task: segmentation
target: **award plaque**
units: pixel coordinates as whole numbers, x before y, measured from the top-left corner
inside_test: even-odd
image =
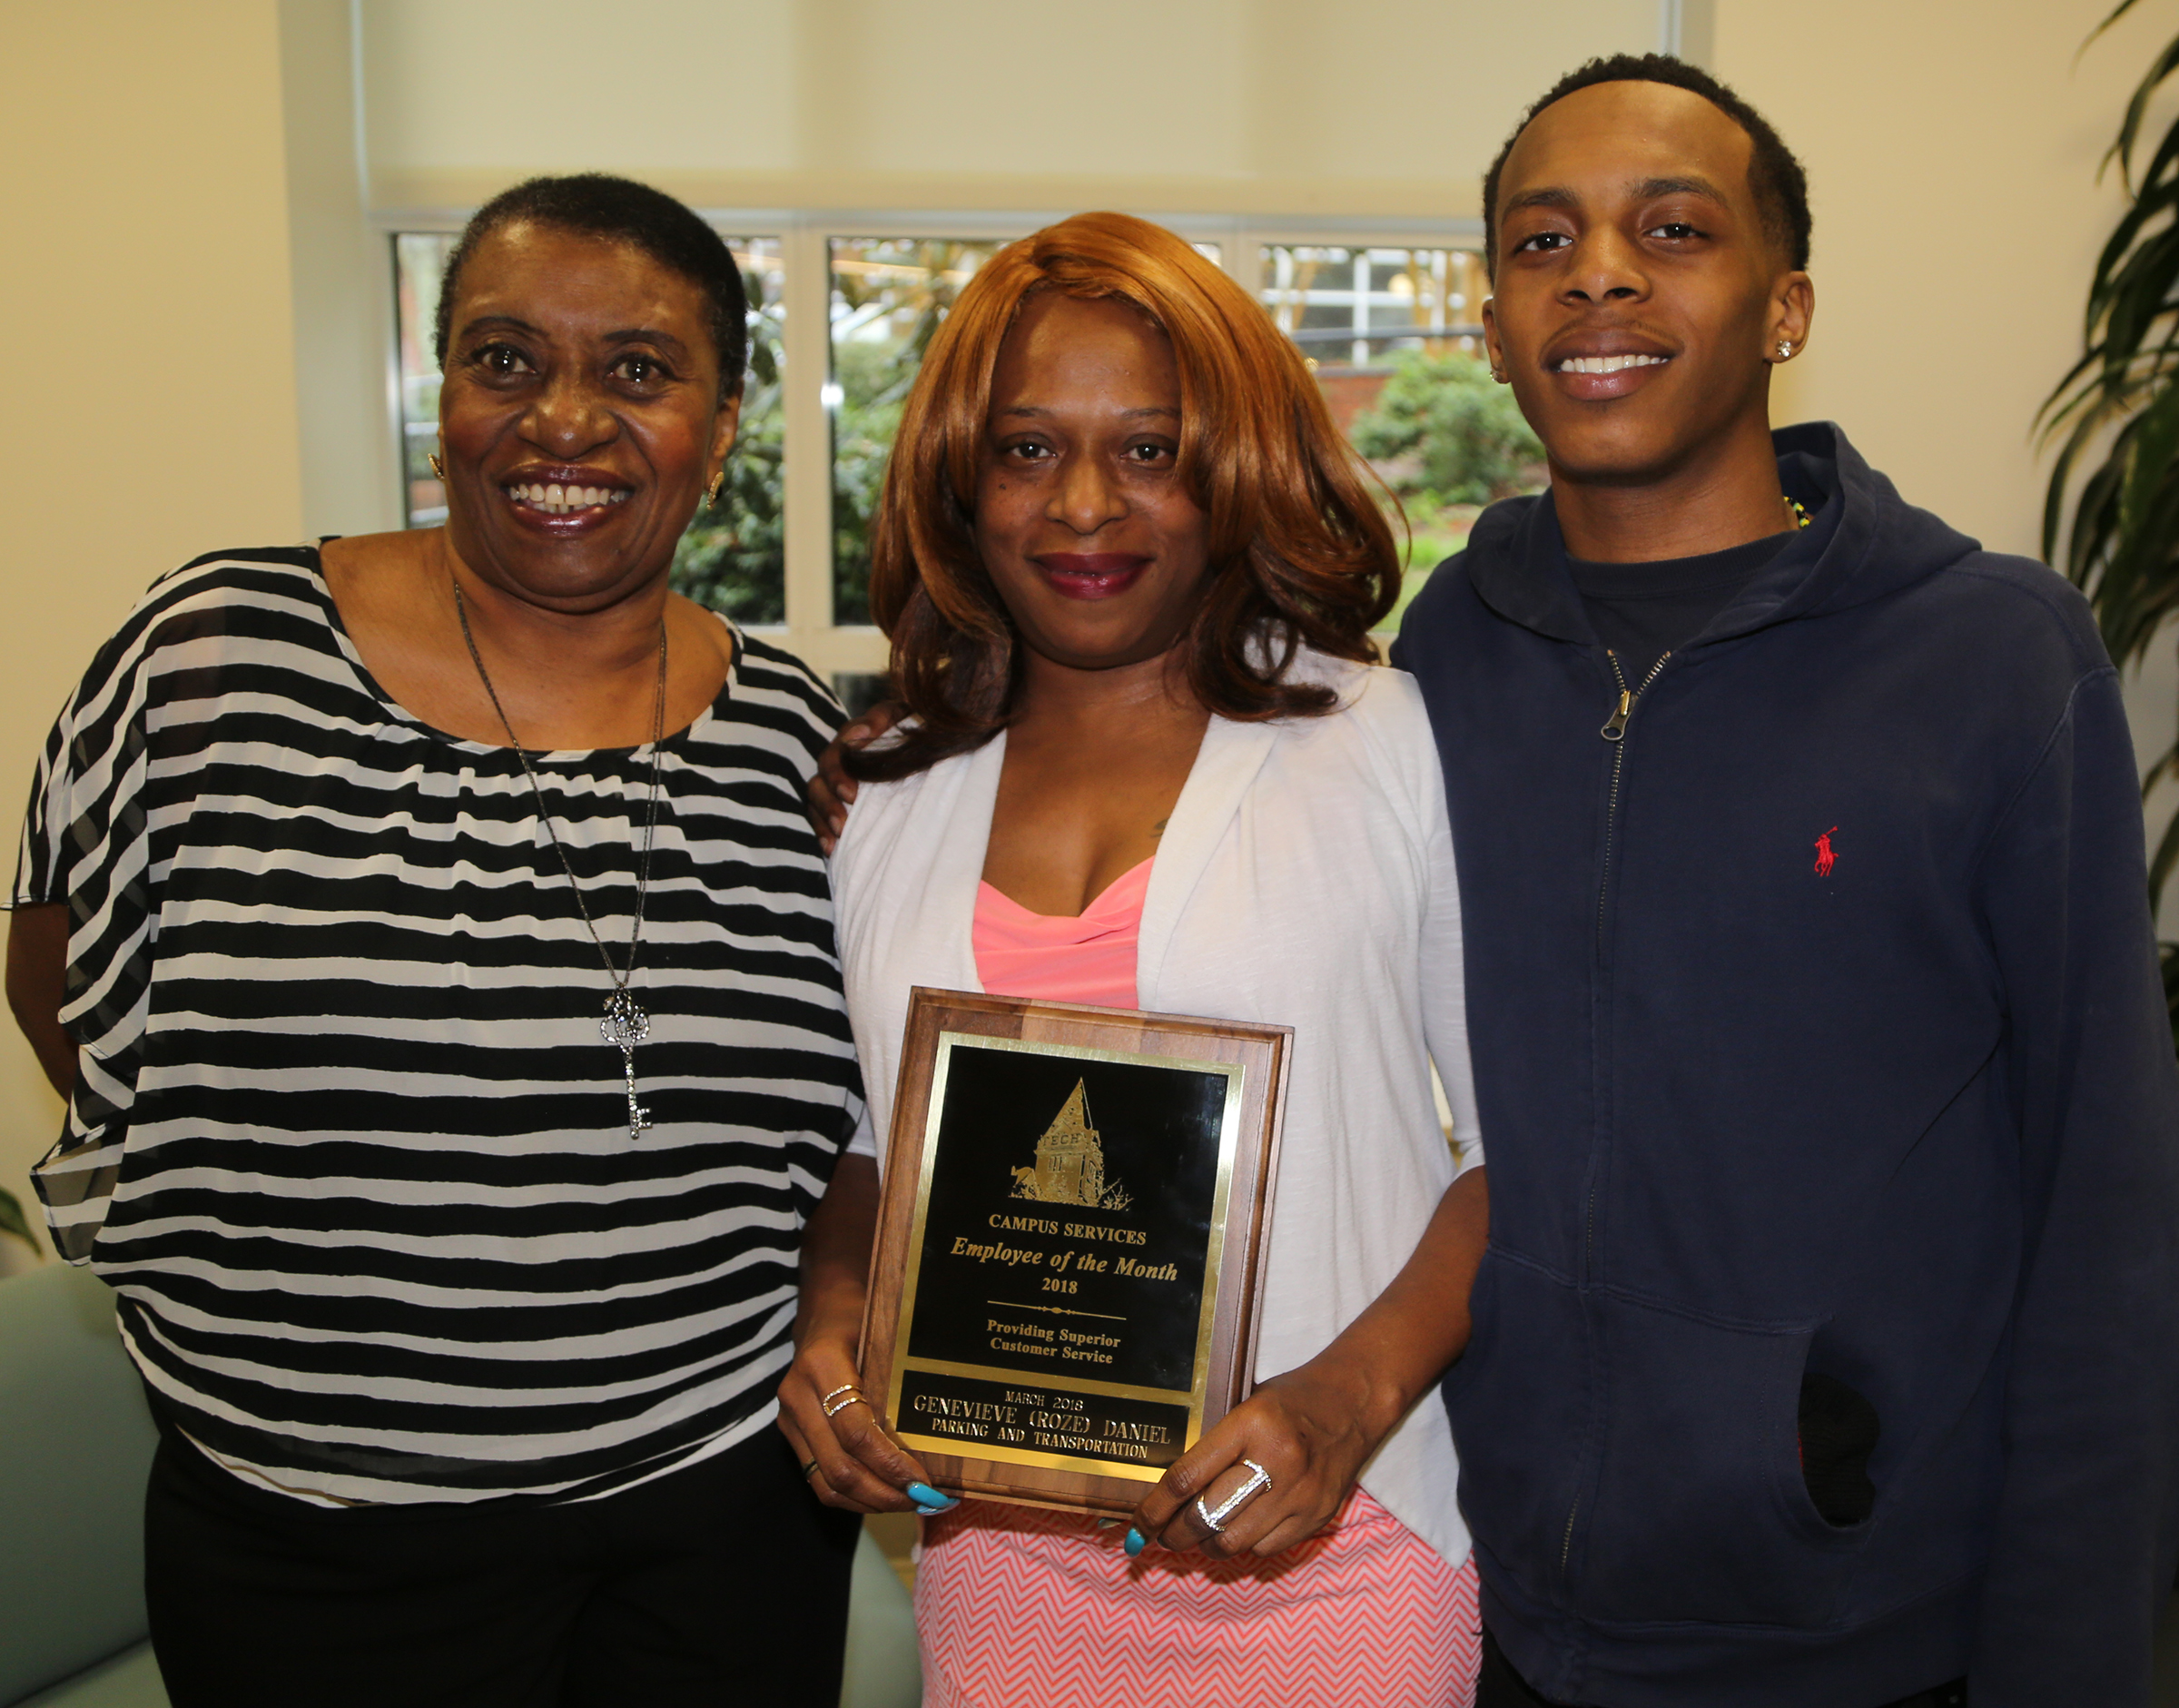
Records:
[[[1291,1029],[917,988],[912,995],[862,1345],[861,1375],[878,1418],[920,1457],[938,1487],[972,1496],[1106,1513],[1130,1512],[1150,1484],[1247,1393],[1251,1369]]]

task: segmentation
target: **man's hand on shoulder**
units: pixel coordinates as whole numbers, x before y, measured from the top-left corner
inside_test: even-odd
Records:
[[[808,781],[805,808],[826,856],[833,853],[857,794],[857,784],[843,765],[843,753],[849,748],[860,749],[884,735],[902,720],[905,709],[896,702],[882,702],[844,726],[822,754],[817,769]]]

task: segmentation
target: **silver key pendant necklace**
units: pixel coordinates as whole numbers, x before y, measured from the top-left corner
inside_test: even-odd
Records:
[[[507,716],[474,639],[458,580],[451,585],[461,632],[477,673],[532,790],[538,811],[584,922],[614,987],[605,1002],[599,1030],[605,1042],[621,1051],[631,1141],[652,1124],[649,1110],[638,1099],[633,1063],[635,1047],[648,1036],[650,1020],[631,990],[640,944],[657,811],[668,656],[666,622],[661,615],[648,803],[638,875],[636,902],[626,970],[616,968],[597,929],[552,819],[535,771]]]

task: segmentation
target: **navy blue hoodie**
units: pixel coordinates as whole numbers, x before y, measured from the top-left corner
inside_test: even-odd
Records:
[[[1495,505],[1413,604],[1393,657],[1420,679],[1444,757],[1460,866],[1473,1053],[1490,1170],[1491,1243],[1474,1289],[1474,1338],[1444,1382],[1491,1627],[1517,1668],[1545,1695],[1613,1708],[1866,1708],[1967,1673],[1974,1708],[2146,1708],[2151,1622],[2172,1584],[2179,1507],[2179,1083],[2151,938],[2135,767],[2115,678],[2081,596],[2042,565],[1993,554],[1901,499],[1828,424],[1779,432],[1781,479],[1816,517],[1693,642],[1665,659],[1613,741],[1602,733],[1620,690],[1575,590],[1549,496]],[[1875,1411],[1867,1516],[1827,1519],[1801,1465],[1804,1393],[1859,1395]]]

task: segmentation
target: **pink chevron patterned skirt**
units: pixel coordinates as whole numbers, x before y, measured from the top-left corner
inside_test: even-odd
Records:
[[[1287,1708],[1473,1708],[1482,1634],[1474,1562],[1454,1568],[1358,1486],[1324,1533],[1272,1559],[1218,1562],[1155,1550],[1130,1563],[1121,1547],[1126,1527],[1042,1509],[973,1501],[925,1524],[915,1594],[927,1708],[1205,1708],[1213,1703]]]

